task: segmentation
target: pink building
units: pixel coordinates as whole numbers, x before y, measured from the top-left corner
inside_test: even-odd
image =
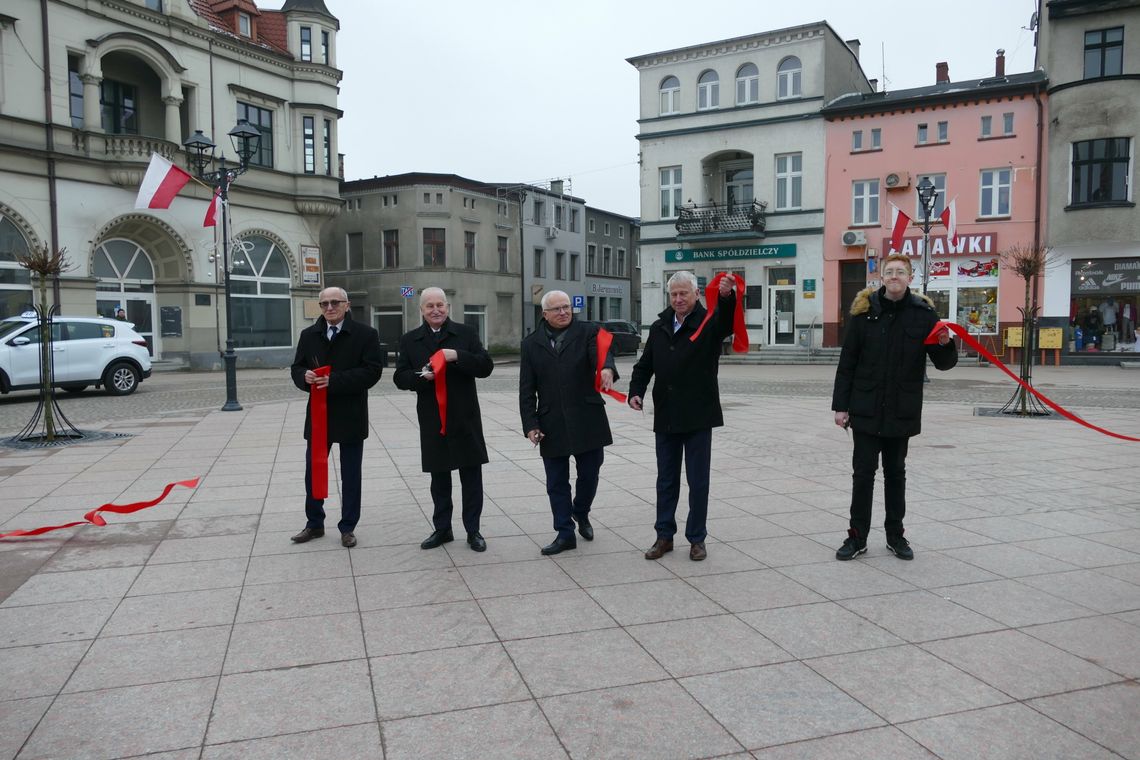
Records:
[[[994,77],[951,83],[946,63],[937,64],[935,85],[913,89],[842,96],[821,109],[826,121],[827,181],[823,255],[823,346],[841,345],[851,302],[859,290],[878,281],[878,265],[891,249],[892,204],[914,220],[906,230],[901,252],[913,257],[916,289],[923,289],[923,216],[916,190],[922,179],[928,177],[937,190],[931,228],[928,292],[943,318],[954,319],[1000,351],[1002,329],[1022,323],[1018,307],[1025,303],[1025,282],[1000,265],[1000,254],[1017,244],[1042,244],[1042,201],[1045,185],[1042,129],[1045,122],[1045,74],[1041,71],[1005,76],[1003,52],[999,50]],[[949,244],[939,215],[952,200],[956,208],[958,245]]]

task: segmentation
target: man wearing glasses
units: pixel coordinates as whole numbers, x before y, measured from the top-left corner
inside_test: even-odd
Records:
[[[291,370],[292,381],[301,390],[307,392],[314,386],[327,388],[327,441],[330,449],[333,442],[339,444],[342,507],[339,528],[342,546],[352,548],[357,542],[354,531],[360,517],[363,443],[369,432],[367,400],[368,391],[381,377],[383,360],[377,331],[365,324],[355,322],[349,314],[349,302],[346,291],[338,287],[330,287],[321,291],[319,298],[321,317],[301,332]],[[301,543],[324,536],[324,518],[323,499],[313,498],[311,484],[311,456],[307,446],[305,470],[306,501],[305,508],[307,521],[304,529],[292,537],[292,542]],[[310,441],[311,427],[310,410],[306,411],[304,438]],[[313,370],[326,364],[332,371],[327,375],[317,375]]]
[[[553,555],[576,548],[575,525],[584,540],[593,541],[594,534],[589,515],[598,484],[605,446],[613,444],[603,398],[596,388],[598,326],[573,319],[569,295],[560,290],[546,292],[541,301],[543,321],[521,344],[519,403],[523,432],[534,445],[539,446],[546,474],[546,486],[557,534],[553,542],[541,549],[542,555]],[[607,391],[617,377],[612,354],[608,351],[601,372],[601,387]],[[571,495],[569,463],[572,454],[577,472],[575,496]]]
[[[835,378],[832,407],[836,426],[853,429],[853,489],[848,537],[836,553],[837,560],[850,560],[865,552],[870,528],[874,482],[881,455],[884,476],[886,546],[898,559],[911,560],[914,555],[904,534],[905,498],[905,463],[909,438],[920,433],[924,375],[928,355],[938,370],[948,370],[957,364],[957,350],[946,328],[939,332],[937,345],[924,345],[924,341],[940,320],[929,297],[909,291],[913,274],[911,262],[905,255],[892,254],[883,261],[880,288],[869,287],[856,295]]]

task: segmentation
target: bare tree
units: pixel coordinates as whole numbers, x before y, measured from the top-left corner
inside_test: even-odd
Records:
[[[1001,266],[1022,278],[1025,284],[1024,305],[1018,308],[1022,315],[1022,352],[1019,377],[1027,385],[1032,385],[1032,360],[1035,348],[1037,319],[1040,310],[1037,301],[1038,280],[1046,270],[1058,262],[1051,248],[1018,243],[1001,253]],[[1002,407],[1001,412],[1023,416],[1041,416],[1051,414],[1039,401],[1022,386],[1018,386],[1010,400]]]
[[[17,264],[38,276],[39,298],[38,312],[40,337],[40,402],[32,419],[19,438],[23,439],[38,438],[52,443],[61,432],[57,419],[70,427],[56,406],[54,399],[54,377],[51,322],[53,313],[59,306],[49,308],[47,294],[48,281],[73,268],[73,264],[68,258],[66,248],[52,250],[46,245],[16,254]],[[42,418],[43,432],[33,432]]]

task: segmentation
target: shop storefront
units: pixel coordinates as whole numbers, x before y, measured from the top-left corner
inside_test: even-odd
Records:
[[[1069,321],[1072,328],[1073,349],[1079,351],[1112,351],[1126,345],[1137,344],[1138,306],[1140,302],[1140,257],[1106,259],[1072,260]]]

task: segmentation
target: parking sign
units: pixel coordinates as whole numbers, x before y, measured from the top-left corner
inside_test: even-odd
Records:
[[[412,298],[414,294],[414,286],[404,285],[400,287],[401,296],[404,298]]]
[[[576,310],[581,309],[585,307],[585,297],[582,295],[574,295],[572,298],[572,308]]]

